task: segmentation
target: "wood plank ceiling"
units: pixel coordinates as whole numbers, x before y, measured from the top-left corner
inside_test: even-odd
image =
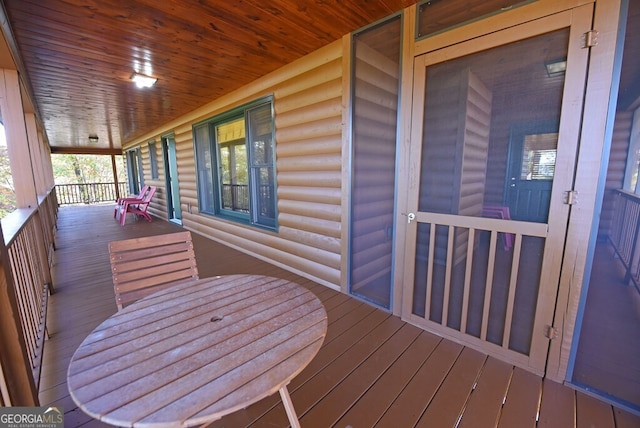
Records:
[[[318,0],[0,0],[0,24],[9,48],[19,53],[18,66],[26,91],[32,95],[35,106],[26,105],[26,109],[33,108],[45,128],[45,133],[53,152],[84,152],[119,153],[123,143],[141,137],[156,128],[348,34],[417,2],[419,0],[370,0],[364,1]],[[620,101],[623,109],[637,105],[640,92],[640,46],[628,36],[621,84]],[[520,0],[447,0],[447,10],[476,14],[485,3],[512,4]],[[137,89],[130,79],[135,71],[159,78],[157,84],[151,89]],[[630,2],[628,33],[636,29],[640,20],[637,2]],[[7,67],[7,62],[0,42],[0,67]],[[89,135],[98,135],[98,143],[89,143]]]
[[[338,39],[344,35],[413,4],[418,0],[347,1],[337,0],[314,0],[302,1],[280,0],[172,0],[2,0],[6,21],[2,25],[10,46],[17,47],[26,76],[26,87],[35,97],[36,114],[40,117],[53,152],[101,152],[119,151],[123,143],[141,136],[162,125]],[[158,78],[157,84],[149,89],[137,89],[130,79],[135,71]],[[98,144],[88,142],[90,133],[98,136]]]

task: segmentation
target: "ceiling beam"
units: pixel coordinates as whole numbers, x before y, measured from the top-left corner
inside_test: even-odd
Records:
[[[123,153],[121,149],[109,148],[101,148],[79,147],[51,147],[51,154],[66,154],[89,155],[122,155]]]

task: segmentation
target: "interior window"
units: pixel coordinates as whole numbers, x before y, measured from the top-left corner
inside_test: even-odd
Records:
[[[524,139],[524,147],[522,155],[522,161],[521,180],[552,180],[554,175],[556,158],[558,133],[550,133],[544,134],[526,135]]]

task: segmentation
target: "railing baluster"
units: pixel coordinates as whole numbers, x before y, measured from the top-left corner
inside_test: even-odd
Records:
[[[56,191],[57,199],[60,205],[71,204],[88,204],[106,202],[115,202],[116,198],[116,182],[109,182],[107,183],[66,184],[60,184],[56,185]],[[118,183],[120,195],[126,195],[128,191],[126,183]]]
[[[8,233],[4,236],[6,245],[7,265],[3,267],[5,275],[11,275],[9,300],[14,300],[18,313],[13,324],[22,336],[19,342],[27,358],[23,366],[31,371],[35,387],[39,384],[41,364],[46,328],[46,307],[49,291],[53,291],[50,282],[51,254],[53,250],[53,230],[55,226],[57,211],[56,192],[52,191],[40,202],[36,210],[18,210],[2,220],[3,231],[6,227]],[[4,379],[7,375],[11,380],[12,373],[0,372],[0,384],[9,385]]]
[[[640,279],[638,273],[640,269],[640,255],[637,243],[640,232],[640,196],[623,190],[617,190],[615,195],[614,212],[611,226],[609,232],[609,239],[616,253],[626,269],[625,281],[631,281],[640,292]]]

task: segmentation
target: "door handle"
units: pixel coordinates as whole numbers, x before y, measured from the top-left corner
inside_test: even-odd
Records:
[[[416,217],[415,213],[411,212],[409,213],[401,213],[402,215],[407,216],[408,224],[410,224]]]

